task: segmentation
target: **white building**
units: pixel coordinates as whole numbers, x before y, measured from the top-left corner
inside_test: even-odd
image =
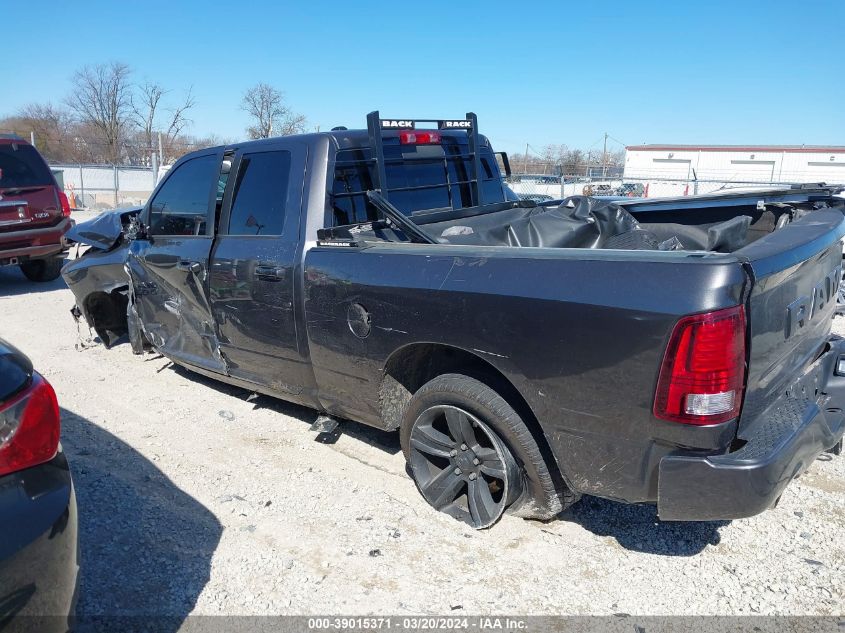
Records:
[[[669,145],[639,145],[626,147],[624,179],[631,182],[640,182],[649,187],[649,196],[686,195],[709,192],[725,186],[753,186],[761,184],[822,182],[839,184],[845,182],[845,146],[793,146]]]

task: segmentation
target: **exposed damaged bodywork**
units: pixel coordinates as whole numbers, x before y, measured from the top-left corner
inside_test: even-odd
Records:
[[[583,492],[629,502],[657,502],[667,518],[713,519],[747,515],[770,506],[796,472],[845,433],[845,379],[833,375],[834,361],[845,345],[829,336],[845,232],[841,188],[820,186],[690,197],[674,201],[609,201],[580,196],[542,205],[511,199],[488,141],[477,133],[475,118],[433,122],[436,130],[382,128],[375,112],[367,128],[262,140],[194,152],[174,164],[130,229],[131,217],[109,216],[79,227],[74,239],[95,246],[63,270],[83,317],[108,345],[127,331],[134,352],[150,346],[173,361],[207,376],[317,409],[323,415],[398,430],[418,486],[430,502],[485,528],[507,508],[526,516],[549,518]],[[467,496],[463,510],[431,493],[428,474],[438,470],[447,487]],[[727,502],[709,504],[693,475],[704,472]],[[499,483],[482,487],[494,471]]]
[[[170,256],[162,254],[150,257],[148,253],[149,241],[137,240],[132,243],[126,258],[126,270],[129,275],[133,296],[133,304],[142,333],[157,350],[173,359],[221,373],[226,375],[227,369],[221,353],[207,297],[207,286],[205,273],[178,263],[187,256],[184,252]]]
[[[67,238],[76,243],[76,258],[69,261],[62,270],[63,278],[78,300],[71,312],[76,320],[84,319],[89,328],[93,329],[107,348],[114,344],[120,337],[127,334],[127,309],[129,297],[129,280],[124,268],[129,243],[126,234],[132,220],[136,218],[141,208],[132,208],[104,212],[90,221],[78,224],[68,232]],[[81,248],[85,248],[84,253],[79,257]]]

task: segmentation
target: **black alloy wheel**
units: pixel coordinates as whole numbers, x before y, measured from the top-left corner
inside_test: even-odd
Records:
[[[505,444],[488,425],[464,409],[450,405],[437,405],[426,409],[418,417],[411,428],[409,464],[414,478],[424,498],[436,509],[444,512],[478,529],[489,527],[501,517],[505,510],[522,492],[521,470]]]

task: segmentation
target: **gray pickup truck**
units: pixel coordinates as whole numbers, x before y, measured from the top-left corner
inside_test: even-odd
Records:
[[[345,130],[247,142],[190,153],[175,163],[143,209],[104,216],[70,237],[97,246],[62,271],[77,300],[76,312],[109,341],[127,331],[136,351],[150,346],[182,366],[232,384],[311,407],[327,417],[398,430],[410,475],[430,505],[478,528],[490,526],[506,511],[534,519],[550,519],[585,493],[631,503],[655,503],[663,520],[711,520],[747,517],[775,505],[788,483],[825,450],[839,450],[845,424],[845,343],[829,334],[842,265],[843,214],[840,199],[798,191],[768,205],[764,200],[720,216],[663,209],[656,213],[580,196],[546,205],[516,200],[502,183],[507,157],[495,155],[472,114],[458,120],[383,119],[371,112],[366,130]]]

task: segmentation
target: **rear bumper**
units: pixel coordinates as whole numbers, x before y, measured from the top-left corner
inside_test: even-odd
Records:
[[[676,454],[663,457],[659,465],[658,488],[658,514],[662,520],[727,520],[752,516],[774,506],[789,482],[807,468],[820,453],[835,446],[845,434],[845,378],[833,375],[836,361],[845,351],[843,340],[834,340],[829,351],[822,355],[782,398],[739,433],[739,438],[747,443],[738,450],[721,455],[699,456]]]
[[[12,630],[69,631],[77,593],[79,568],[78,561],[77,507],[71,477],[64,454],[60,452],[51,462],[0,478],[0,594],[0,617]]]
[[[68,247],[64,236],[75,222],[70,218],[64,218],[56,225],[49,227],[0,233],[0,260],[43,258],[66,252]]]

